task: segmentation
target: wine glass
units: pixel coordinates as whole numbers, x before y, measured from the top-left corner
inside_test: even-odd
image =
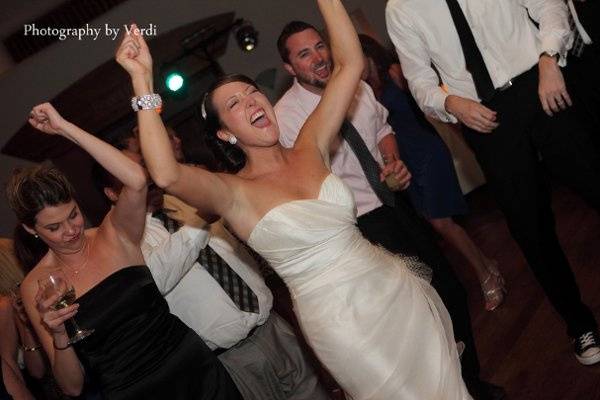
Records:
[[[401,183],[396,177],[394,173],[390,173],[385,177],[385,181],[388,187],[392,191],[399,191],[401,188]],[[388,154],[385,154],[382,156],[384,165],[390,164],[396,161],[396,156],[392,153]]]
[[[74,303],[76,299],[75,289],[66,277],[64,271],[59,269],[53,271],[45,278],[38,281],[39,286],[42,290],[42,297],[45,299],[52,297],[58,296],[58,299],[52,307],[55,311],[66,307]],[[77,324],[74,318],[69,319],[75,331],[74,335],[69,338],[69,343],[72,344],[78,342],[93,333],[95,329],[81,329]]]

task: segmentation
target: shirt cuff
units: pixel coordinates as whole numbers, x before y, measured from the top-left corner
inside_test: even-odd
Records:
[[[445,101],[449,94],[445,92],[440,88],[433,96],[433,107],[428,114],[437,119],[447,123],[457,123],[458,119],[450,113],[446,111],[445,106]]]
[[[186,239],[190,241],[198,241],[200,244],[200,248],[204,248],[208,243],[210,236],[208,231],[204,229],[201,229],[185,225],[180,228],[178,232],[182,232]]]
[[[377,132],[376,137],[377,143],[379,143],[382,139],[390,134],[394,135],[395,133],[392,127],[387,123],[385,123],[383,127]]]
[[[542,52],[556,53],[559,55],[558,64],[559,66],[564,67],[566,64],[568,50],[564,43],[562,38],[555,36],[546,36],[541,39],[541,49],[540,56]]]

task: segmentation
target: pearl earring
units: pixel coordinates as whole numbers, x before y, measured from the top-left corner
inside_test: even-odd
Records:
[[[36,233],[34,233],[34,236],[37,240],[39,237],[40,236]]]
[[[237,139],[234,135],[230,135],[232,136],[229,136],[228,141],[230,144],[235,145],[237,143]]]

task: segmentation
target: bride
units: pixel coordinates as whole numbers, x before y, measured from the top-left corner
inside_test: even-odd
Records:
[[[411,271],[404,260],[374,246],[361,236],[356,226],[354,200],[348,188],[329,171],[329,149],[338,132],[357,87],[363,68],[362,53],[354,28],[340,0],[317,0],[328,29],[335,67],[318,107],[305,123],[293,148],[285,149],[278,143],[279,131],[273,107],[250,78],[239,75],[226,76],[216,81],[207,93],[201,106],[208,132],[222,141],[237,144],[247,157],[246,165],[235,175],[209,172],[192,166],[177,163],[171,151],[167,133],[157,111],[158,101],[145,102],[137,114],[142,151],[153,181],[170,193],[193,205],[203,213],[221,215],[236,233],[267,260],[288,285],[303,332],[319,358],[353,400],[372,399],[470,399],[461,377],[460,368],[449,316],[440,299],[425,279]],[[117,62],[130,74],[135,94],[140,97],[152,94],[152,60],[145,40],[132,29],[133,34],[124,38],[116,54]]]

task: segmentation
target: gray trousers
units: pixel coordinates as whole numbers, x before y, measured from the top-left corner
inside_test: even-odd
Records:
[[[277,313],[271,312],[270,318],[261,326],[257,327],[253,334],[226,351],[218,357],[228,371],[239,390],[245,400],[312,400],[329,399],[327,393],[318,381],[317,376],[313,368],[309,363],[291,327]]]

